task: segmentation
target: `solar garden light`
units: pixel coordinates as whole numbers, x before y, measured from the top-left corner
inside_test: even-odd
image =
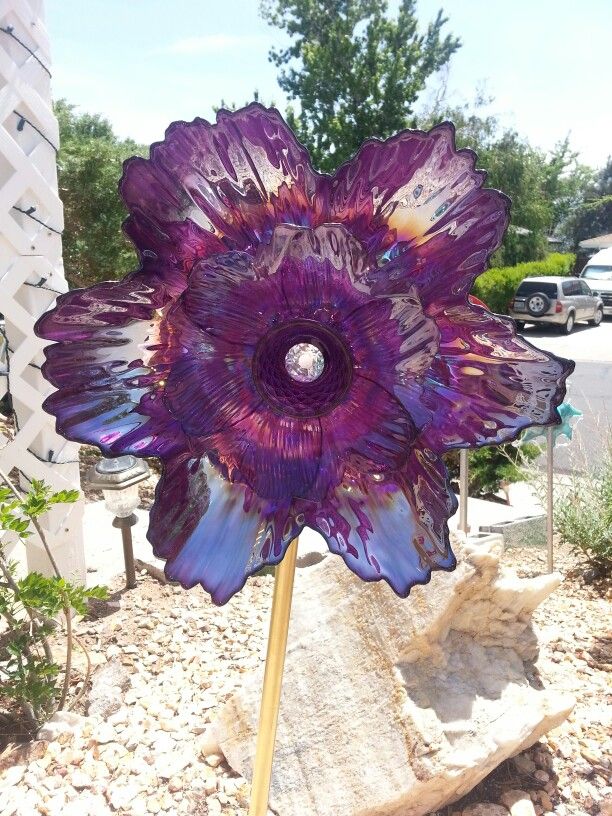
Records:
[[[130,589],[136,587],[136,578],[131,527],[137,523],[137,517],[133,511],[139,506],[138,484],[149,476],[149,467],[145,461],[129,455],[113,458],[103,458],[88,470],[86,477],[88,483],[93,488],[102,490],[106,508],[114,515],[113,526],[121,530],[126,574],[126,588]]]

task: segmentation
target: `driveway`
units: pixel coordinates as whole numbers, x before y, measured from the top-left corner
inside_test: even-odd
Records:
[[[527,326],[522,335],[534,345],[560,356],[576,360],[576,368],[569,380],[567,398],[572,405],[582,411],[584,416],[578,423],[571,446],[557,448],[555,454],[555,468],[564,471],[573,469],[584,470],[586,462],[592,463],[601,460],[603,451],[612,439],[612,318],[607,317],[597,329],[584,324],[578,324],[571,335],[559,335],[554,328],[544,329],[534,326]]]

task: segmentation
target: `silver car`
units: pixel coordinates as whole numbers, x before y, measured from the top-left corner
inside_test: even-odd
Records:
[[[586,281],[581,279],[552,276],[529,277],[522,281],[509,305],[509,314],[514,320],[518,330],[522,330],[526,323],[549,323],[557,325],[560,331],[567,334],[571,333],[577,321],[587,321],[594,326],[598,326],[603,319],[604,308],[601,296],[593,294]]]

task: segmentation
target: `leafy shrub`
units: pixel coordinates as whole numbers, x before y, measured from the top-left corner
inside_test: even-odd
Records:
[[[471,292],[483,301],[494,313],[507,314],[508,305],[521,281],[527,276],[567,276],[571,274],[574,266],[575,256],[570,253],[552,253],[543,260],[522,263],[512,267],[503,267],[491,268],[478,277]]]
[[[468,495],[475,497],[479,497],[496,494],[506,484],[523,480],[525,476],[523,468],[525,464],[537,458],[541,452],[539,447],[532,443],[524,443],[517,447],[512,444],[496,445],[484,447],[469,451],[468,484]],[[453,451],[445,457],[451,479],[458,481],[459,477],[459,451]]]
[[[86,614],[88,598],[106,598],[106,590],[101,587],[86,588],[72,585],[60,575],[37,518],[57,504],[75,502],[79,495],[77,490],[53,493],[42,481],[33,480],[29,493],[22,495],[0,471],[5,487],[0,484],[0,597],[0,618],[3,624],[0,639],[0,701],[7,705],[12,701],[19,706],[32,730],[66,703],[71,678],[72,634],[72,613]],[[22,543],[35,532],[40,536],[55,573],[51,578],[34,572],[22,578],[17,577],[16,564],[7,560],[1,541],[5,533],[12,533]],[[54,659],[49,638],[58,628],[63,618],[66,634],[65,658],[62,665]]]
[[[612,570],[612,450],[608,450],[602,465],[586,475],[575,475],[568,490],[563,492],[555,502],[554,515],[554,525],[561,541],[585,556],[600,574],[609,574]]]

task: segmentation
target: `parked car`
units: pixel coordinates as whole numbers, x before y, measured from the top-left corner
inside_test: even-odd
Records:
[[[580,274],[581,279],[583,279],[587,282],[594,294],[598,294],[602,299],[605,315],[612,315],[612,248],[607,248],[596,253],[587,263]]]
[[[522,330],[526,323],[548,323],[556,325],[562,333],[570,334],[576,322],[585,320],[597,327],[603,319],[604,307],[602,299],[592,292],[586,280],[556,276],[529,277],[522,281],[509,305],[509,314],[514,320],[518,330]]]

